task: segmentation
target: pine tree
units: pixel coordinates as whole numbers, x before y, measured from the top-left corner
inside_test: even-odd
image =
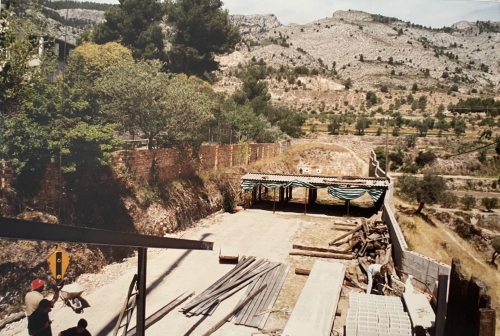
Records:
[[[171,39],[172,47],[168,54],[169,62],[169,66],[172,71],[178,73],[184,72],[188,75],[204,76],[206,72],[212,71],[218,69],[218,64],[214,59],[214,54],[219,54],[229,52],[233,50],[240,37],[238,28],[231,23],[227,11],[222,9],[223,2],[219,0],[168,0],[165,5],[168,19],[168,23],[175,27],[175,32]]]
[[[120,5],[105,12],[105,21],[97,25],[94,30],[92,35],[94,43],[103,44],[114,41],[118,41],[123,45],[132,50],[132,54],[135,59],[157,59],[165,61],[166,57],[164,48],[164,35],[160,26],[160,22],[164,13],[163,8],[159,1],[153,0],[120,0]]]

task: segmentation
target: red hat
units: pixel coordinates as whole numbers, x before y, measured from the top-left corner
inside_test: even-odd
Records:
[[[35,290],[40,288],[44,286],[45,282],[42,280],[38,278],[34,280],[33,280],[31,284],[32,290]]]

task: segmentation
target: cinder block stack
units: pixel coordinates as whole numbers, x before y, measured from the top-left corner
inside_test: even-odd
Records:
[[[400,298],[395,297],[360,294],[350,294],[349,307],[346,320],[346,336],[412,336],[412,330],[408,314],[404,312],[403,306]]]

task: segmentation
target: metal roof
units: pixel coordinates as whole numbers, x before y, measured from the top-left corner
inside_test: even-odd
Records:
[[[253,173],[248,173],[240,179],[244,181],[263,182],[290,182],[296,180],[312,184],[332,185],[339,186],[344,186],[351,187],[349,186],[364,188],[387,188],[389,183],[386,178],[370,178],[347,176],[341,177],[310,175],[299,175],[277,174]]]

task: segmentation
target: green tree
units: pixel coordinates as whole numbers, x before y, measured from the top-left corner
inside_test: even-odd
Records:
[[[352,82],[351,78],[347,78],[343,83],[344,86],[346,90],[350,90],[348,89],[352,88]]]
[[[412,175],[404,175],[398,178],[397,185],[403,195],[419,203],[419,206],[416,211],[417,214],[421,212],[425,204],[431,205],[439,202],[447,188],[445,179],[441,176],[430,173],[425,173],[422,179],[416,177]]]
[[[444,208],[454,208],[458,202],[459,201],[458,196],[456,196],[453,192],[447,191],[442,195],[440,203]]]
[[[461,119],[459,119],[455,121],[454,132],[457,136],[458,137],[463,133],[465,133],[466,129],[466,124],[465,120]]]
[[[395,136],[399,136],[400,134],[400,128],[398,127],[394,127],[392,131],[392,135]]]
[[[330,118],[330,122],[328,126],[328,130],[330,134],[338,134],[341,126],[341,117],[339,116],[334,116]]]
[[[40,39],[44,38],[44,43],[49,44],[53,43],[53,38],[46,36],[49,29],[46,20],[39,20],[41,7],[31,2],[29,10],[18,16],[15,12],[17,9],[13,7],[14,3],[8,4],[9,9],[1,9],[4,19],[0,20],[0,65],[0,115],[10,115],[18,111],[24,99],[28,98],[32,93],[34,83],[47,78],[55,69],[55,57],[49,48],[45,49],[42,55],[38,55]]]
[[[460,201],[463,205],[465,209],[466,210],[470,210],[474,207],[476,206],[476,202],[477,200],[474,196],[467,194],[460,199]]]
[[[491,198],[485,197],[481,200],[482,205],[489,211],[498,207],[498,198],[494,197]]]
[[[164,61],[166,60],[164,41],[165,37],[160,26],[164,13],[163,7],[159,1],[155,0],[120,0],[119,6],[110,8],[104,15],[105,20],[94,27],[91,37],[95,43],[100,44],[116,41],[133,51],[132,54],[135,59],[158,59]]]
[[[377,98],[376,94],[372,91],[368,91],[366,94],[366,99],[368,102],[369,106],[376,105],[377,103]]]
[[[500,236],[499,236],[492,238],[491,244],[494,251],[492,255],[491,263],[494,264],[495,262],[496,257],[500,254]]]
[[[415,163],[421,168],[431,163],[436,159],[436,155],[430,150],[426,151],[420,151],[415,159]]]
[[[379,163],[380,168],[385,171],[386,167],[386,163],[385,152],[384,148],[379,146],[374,149],[374,152],[376,156],[376,158]]]
[[[370,123],[370,120],[364,116],[360,116],[357,121],[356,124],[356,130],[357,130],[359,135],[364,135],[365,131],[366,128],[369,127]]]
[[[120,64],[109,69],[96,85],[101,95],[101,107],[106,116],[121,126],[121,129],[133,135],[142,134],[149,140],[149,149],[153,148],[160,136],[165,141],[172,144],[181,143],[186,143],[196,149],[200,146],[203,139],[201,131],[213,117],[214,101],[203,89],[202,85],[188,81],[186,76],[177,76],[171,79],[169,75],[160,72],[161,64],[157,62],[142,61],[135,64]],[[211,90],[208,84],[207,90]]]
[[[190,75],[204,76],[206,72],[210,72],[218,69],[218,64],[214,59],[214,54],[220,54],[233,51],[235,46],[240,40],[239,30],[230,20],[227,10],[222,9],[223,3],[219,0],[168,0],[165,4],[167,15],[167,22],[176,28],[170,40],[172,46],[168,54],[171,70],[178,73],[183,72]]]

